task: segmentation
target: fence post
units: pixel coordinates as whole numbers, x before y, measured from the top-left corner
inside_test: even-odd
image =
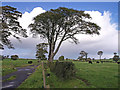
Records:
[[[44,67],[44,62],[42,62],[42,66],[43,72],[43,78],[44,88],[46,88],[45,76]]]

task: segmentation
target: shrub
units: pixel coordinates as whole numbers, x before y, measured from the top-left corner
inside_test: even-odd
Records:
[[[65,60],[64,59],[64,56],[60,56],[59,59],[61,61]]]
[[[66,60],[69,60],[67,57]]]
[[[75,76],[75,67],[74,63],[70,62],[58,62],[58,61],[55,63],[51,63],[50,66],[50,71],[54,73],[55,73],[56,76],[63,80],[68,79],[69,79]]]
[[[113,61],[117,62],[119,60],[119,56],[117,55],[116,54],[113,58]]]
[[[19,58],[18,55],[12,55],[11,58],[13,60],[17,60]]]

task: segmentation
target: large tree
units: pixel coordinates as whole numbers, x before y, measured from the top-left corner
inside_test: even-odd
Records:
[[[100,27],[94,23],[91,22],[85,19],[91,19],[90,15],[84,12],[85,11],[80,11],[72,9],[69,9],[64,7],[60,7],[57,9],[52,9],[34,17],[34,23],[31,23],[29,26],[33,35],[40,35],[42,37],[47,39],[49,46],[49,51],[48,60],[51,62],[58,51],[63,41],[70,39],[72,39],[76,44],[78,43],[78,39],[74,36],[77,34],[99,34]],[[57,46],[56,44],[57,41]]]
[[[10,40],[9,39],[10,36],[16,37],[15,38],[20,40],[20,36],[25,37],[27,37],[26,32],[26,30],[21,27],[18,21],[18,18],[22,16],[22,13],[18,11],[17,10],[16,8],[9,6],[4,6],[0,7],[0,49],[4,49],[3,45],[4,46],[5,45],[9,48],[14,48]]]
[[[46,59],[46,55],[44,54],[48,53],[47,50],[47,48],[48,44],[46,43],[41,43],[37,45],[36,46],[36,50],[37,48],[36,54],[36,58],[38,58],[40,60],[45,60]]]

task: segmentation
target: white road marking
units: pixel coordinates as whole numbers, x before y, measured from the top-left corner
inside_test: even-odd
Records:
[[[15,82],[8,82],[12,84],[13,83]]]
[[[13,86],[14,85],[8,85],[3,87],[1,88],[5,88]]]
[[[29,69],[20,69],[17,71],[27,71],[31,69]]]
[[[29,69],[24,69],[27,70],[31,70]]]

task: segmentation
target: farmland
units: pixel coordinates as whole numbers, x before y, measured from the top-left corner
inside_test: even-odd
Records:
[[[21,59],[16,60],[6,59],[2,60],[4,61],[0,61],[2,64],[2,76],[4,76],[15,71],[16,71],[16,67],[24,67],[29,65],[33,65],[33,64],[36,65],[37,64],[37,60],[33,60]],[[28,61],[33,61],[33,63],[31,64],[28,64]]]
[[[69,80],[65,80],[65,81],[60,80],[60,78],[56,77],[57,76],[53,73],[49,71],[51,70],[48,68],[47,68],[45,73],[50,73],[51,77],[50,75],[49,79],[46,75],[46,85],[49,85],[51,89],[52,88],[117,88],[118,86],[118,79],[120,76],[118,74],[118,64],[114,63],[108,63],[108,62],[101,64],[103,63],[99,63],[99,64],[94,62],[93,64],[88,64],[90,63],[86,62],[73,61],[74,65],[75,63],[76,72],[76,76],[73,78]],[[29,85],[30,87],[31,88],[42,88],[43,84],[42,73],[42,68],[43,67],[39,66],[34,73],[19,86],[19,88],[28,88]]]

